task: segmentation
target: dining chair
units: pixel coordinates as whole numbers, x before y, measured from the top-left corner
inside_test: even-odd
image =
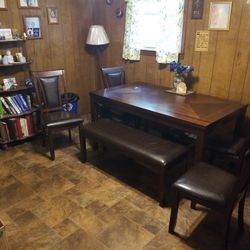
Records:
[[[169,227],[169,233],[175,234],[174,230],[175,228],[178,212],[179,203],[181,199],[188,199],[195,204],[197,203],[217,211],[221,213],[224,220],[223,241],[223,249],[228,249],[228,239],[232,214],[233,209],[237,202],[239,202],[238,213],[238,221],[239,231],[243,231],[244,227],[243,219],[244,215],[244,209],[245,199],[249,183],[250,169],[249,165],[250,161],[250,144],[247,140],[242,149],[244,157],[238,176],[232,174],[210,164],[201,161],[191,168],[173,184],[174,200],[172,204]]]
[[[225,169],[234,174],[237,175],[240,173],[240,169],[244,158],[244,155],[243,148],[250,138],[250,136],[249,135],[243,136],[244,135],[239,135],[239,136],[231,138],[229,137],[225,138],[225,136],[218,136],[211,138],[208,142],[206,147],[206,151],[208,156],[208,162],[211,164],[216,164],[218,159],[219,160],[224,160],[227,164],[224,163]]]
[[[104,88],[109,88],[118,86],[126,84],[124,67],[120,66],[116,67],[109,67],[101,68],[103,84]],[[109,118],[120,121],[121,122],[125,124],[130,124],[134,127],[139,128],[141,123],[140,119],[136,116],[133,115],[126,112],[121,112],[114,110],[103,110],[103,107],[101,112],[106,113],[106,114]]]
[[[119,67],[111,67],[101,68],[103,84],[105,88],[109,88],[125,84],[125,71],[123,67],[121,66],[117,66]]]
[[[82,153],[81,133],[81,129],[83,125],[83,118],[78,114],[62,110],[61,90],[65,90],[65,85],[64,70],[60,69],[60,70],[33,72],[32,72],[38,105],[40,109],[43,139],[44,143],[47,138],[48,140],[51,160],[55,160],[54,139],[54,134],[60,131],[64,130],[68,130],[69,134],[69,139],[71,140],[71,129],[77,127],[79,128],[80,147]]]

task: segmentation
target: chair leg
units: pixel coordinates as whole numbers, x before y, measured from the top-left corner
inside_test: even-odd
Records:
[[[196,202],[192,201],[191,202],[191,208],[195,210],[196,210]]]
[[[208,161],[209,164],[213,164],[215,160],[216,156],[216,153],[212,152],[209,152]]]
[[[70,143],[72,140],[71,129],[68,129],[69,139]]]
[[[165,176],[166,178],[165,168],[163,168],[163,170],[159,176],[160,177],[159,184],[159,203],[161,207],[164,207],[165,205],[165,191],[166,187],[165,178],[166,180]]]
[[[85,136],[84,136],[82,131],[83,125],[80,125],[79,128],[80,145],[81,156],[82,158],[82,162],[85,163],[87,159],[86,150],[86,140]]]
[[[172,204],[171,213],[169,225],[169,233],[174,234],[174,231],[176,224],[178,213],[179,203],[180,199],[179,198],[179,194],[177,193],[176,192],[174,200]]]
[[[247,191],[247,188],[244,192],[243,196],[239,202],[238,213],[238,228],[240,232],[243,232],[244,230],[244,211],[245,199]]]
[[[50,152],[51,160],[55,160],[54,144],[53,139],[53,134],[49,129],[48,133],[49,147]]]
[[[228,248],[228,244],[229,236],[230,228],[232,213],[232,209],[229,209],[231,210],[227,212],[225,216],[224,226],[224,230],[223,234],[224,234],[223,240],[223,244],[222,249],[227,250]]]
[[[42,146],[45,147],[46,145],[47,131],[45,130],[44,129],[41,135],[42,137]]]

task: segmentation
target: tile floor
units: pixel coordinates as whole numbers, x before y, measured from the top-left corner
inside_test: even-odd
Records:
[[[0,151],[0,218],[6,226],[5,236],[0,237],[0,249],[4,237],[7,237],[9,246],[13,250],[38,250],[42,249],[61,250],[96,250],[100,249],[127,250],[149,250],[157,249],[175,250],[190,249],[209,250],[220,249],[220,222],[218,215],[208,213],[201,209],[197,211],[191,210],[188,202],[184,200],[181,204],[176,230],[181,236],[180,238],[167,233],[170,211],[169,207],[161,208],[153,198],[155,193],[156,180],[152,174],[130,160],[118,155],[103,151],[93,152],[89,147],[88,154],[89,158],[86,164],[81,163],[79,159],[79,144],[70,144],[64,139],[57,142],[56,161],[51,161],[48,157],[48,152],[35,141],[9,148],[5,151]],[[236,211],[232,224],[230,244],[232,249],[250,249],[250,194],[247,199],[245,210],[245,217],[246,229],[243,235],[238,235],[236,229]]]

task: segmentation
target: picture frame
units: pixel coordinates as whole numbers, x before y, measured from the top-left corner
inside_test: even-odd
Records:
[[[39,8],[39,0],[18,0],[19,9],[20,8]]]
[[[48,23],[51,24],[59,24],[59,16],[57,7],[47,7]]]
[[[203,17],[204,1],[205,0],[192,0],[192,12],[191,19],[202,19]]]
[[[14,77],[10,77],[8,78],[4,78],[3,81],[3,86],[4,90],[8,90],[12,88],[13,86],[17,86],[16,78]]]
[[[222,1],[218,2],[211,2],[210,5],[209,20],[209,24],[208,29],[211,30],[229,30],[230,25],[230,21],[232,6],[232,1]]]
[[[42,38],[41,23],[40,16],[24,16],[24,22],[25,32],[27,36],[27,39],[40,39]]]
[[[6,29],[0,29],[0,40],[12,40],[13,38],[12,34],[12,30],[8,28],[4,28]]]
[[[7,10],[7,5],[6,0],[0,0],[0,10]]]

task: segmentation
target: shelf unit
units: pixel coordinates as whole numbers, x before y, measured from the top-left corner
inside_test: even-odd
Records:
[[[32,61],[29,61],[24,63],[16,62],[12,64],[4,65],[5,64],[0,64],[0,68],[8,68],[20,66],[28,65],[32,63]]]
[[[33,105],[33,87],[29,87],[24,85],[25,79],[30,78],[31,74],[30,67],[32,60],[28,60],[24,63],[15,62],[11,64],[6,65],[0,64],[0,83],[3,83],[3,79],[6,78],[15,77],[18,85],[16,89],[0,90],[0,145],[3,149],[7,148],[8,144],[20,141],[23,141],[36,135],[40,130],[38,126],[39,122],[38,120],[39,116],[39,109]],[[17,52],[21,52],[27,59],[25,40],[18,39],[14,40],[0,40],[0,54],[3,55],[5,54],[6,50],[11,50],[13,57]]]

